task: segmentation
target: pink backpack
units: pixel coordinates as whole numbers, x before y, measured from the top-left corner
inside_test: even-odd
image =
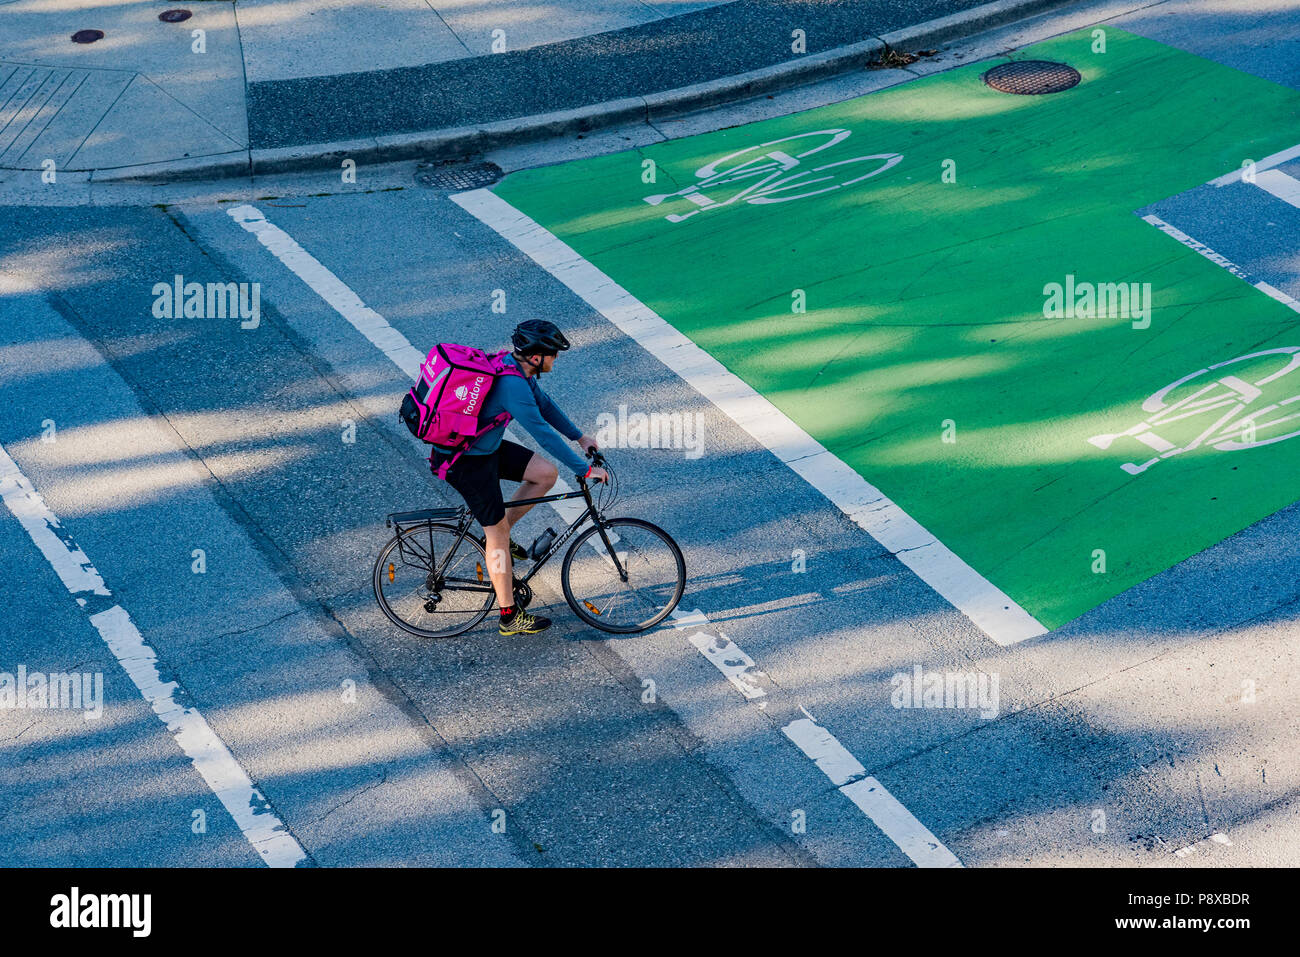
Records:
[[[431,350],[421,367],[419,379],[403,400],[399,415],[413,435],[427,443],[455,450],[455,454],[438,468],[438,477],[445,480],[447,472],[469,445],[485,432],[509,422],[512,416],[504,411],[485,423],[479,419],[479,412],[496,378],[502,375],[523,375],[515,368],[502,362],[509,350],[489,355],[479,349],[451,343],[440,343]]]

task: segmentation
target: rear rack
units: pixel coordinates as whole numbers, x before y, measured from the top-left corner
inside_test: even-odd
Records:
[[[450,521],[459,523],[467,510],[465,506],[455,508],[438,508],[392,513],[387,516],[386,526],[412,524],[431,521],[436,522]]]

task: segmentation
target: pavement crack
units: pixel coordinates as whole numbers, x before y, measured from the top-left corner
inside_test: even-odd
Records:
[[[1210,817],[1207,810],[1201,777],[1200,767],[1196,768],[1196,779],[1198,795],[1202,812],[1204,824],[1207,828],[1211,827]]]
[[[934,542],[929,542],[919,545],[902,548],[894,551],[890,551],[888,554],[895,556],[929,547]]]
[[[317,824],[321,822],[327,817],[352,803],[363,795],[380,787],[387,783],[388,777],[388,767],[385,765],[380,779],[358,790],[346,799],[332,807],[318,817],[313,819],[310,823]]]
[[[680,190],[681,186],[668,170],[652,158],[646,157],[644,151],[644,147],[634,147],[635,152],[644,160],[649,158],[654,164],[654,169],[657,177],[660,172],[665,176],[672,185]],[[647,103],[645,124],[666,141],[669,139],[649,118],[649,108]]]
[[[7,739],[9,741],[15,741],[32,728],[38,722],[32,721],[18,732],[18,733]]]
[[[215,639],[219,639],[237,636],[261,630],[271,625],[304,612],[306,610],[300,607],[292,610],[269,620],[256,625],[226,632],[213,636]]]

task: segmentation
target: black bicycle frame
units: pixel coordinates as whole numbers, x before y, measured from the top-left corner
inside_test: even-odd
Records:
[[[588,520],[592,519],[622,581],[626,582],[628,577],[604,528],[597,519],[598,513],[587,486],[584,482],[581,488],[574,491],[541,497],[507,502],[506,508],[529,506],[583,497],[587,506],[584,512],[559,534],[543,556],[535,561],[528,573],[519,581],[526,584]],[[457,539],[449,549],[438,568],[431,568],[431,578],[441,578],[443,570],[456,553],[473,524],[474,518],[467,512],[460,520]],[[490,583],[465,583],[464,591],[491,591],[493,587]],[[400,551],[403,547],[403,529],[398,525],[397,530]],[[430,548],[430,565],[436,559]]]

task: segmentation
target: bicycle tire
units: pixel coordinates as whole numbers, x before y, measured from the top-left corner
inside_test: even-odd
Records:
[[[486,592],[484,606],[467,623],[459,627],[437,631],[419,628],[408,622],[393,610],[384,594],[381,582],[382,569],[387,558],[398,545],[399,537],[395,534],[381,551],[373,567],[372,584],[376,600],[381,610],[390,621],[409,634],[428,639],[452,638],[465,633],[481,623],[493,607],[495,596],[491,591]],[[421,530],[426,528],[442,530],[454,536],[460,532],[458,527],[441,523],[429,523],[412,527]],[[486,567],[486,554],[483,548],[472,535],[466,535],[461,544],[467,543],[478,552]],[[409,536],[413,528],[407,528],[402,535]]]
[[[684,593],[686,577],[684,556],[679,546],[667,532],[652,523],[643,520],[630,518],[616,518],[605,520],[587,529],[574,540],[566,553],[561,570],[561,584],[566,601],[579,619],[597,629],[608,633],[631,634],[645,631],[662,622],[676,607]],[[631,626],[614,626],[589,611],[575,595],[571,585],[570,574],[573,562],[581,547],[593,536],[598,534],[600,528],[616,530],[618,526],[634,526],[648,531],[659,538],[668,546],[676,565],[676,584],[670,601],[660,610],[651,617]],[[597,546],[603,551],[605,546],[602,542]]]

